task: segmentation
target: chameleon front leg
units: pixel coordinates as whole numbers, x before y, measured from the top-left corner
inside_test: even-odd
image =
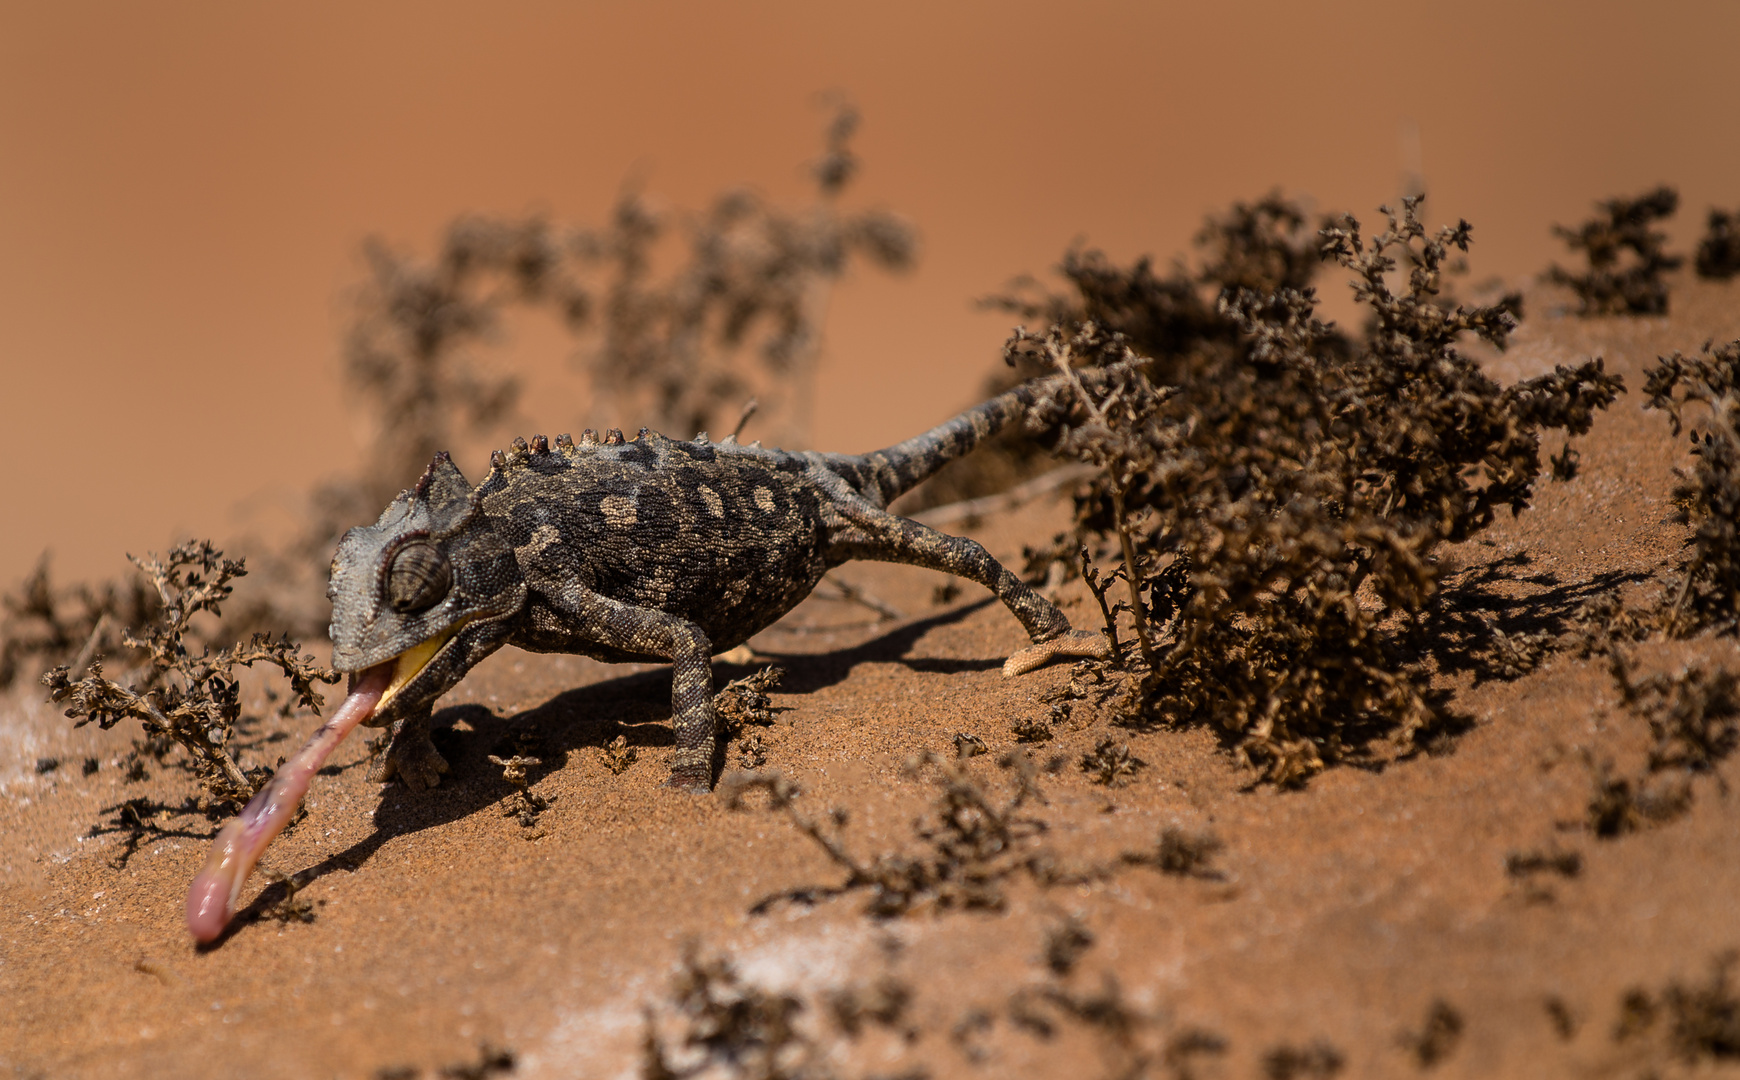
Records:
[[[450,766],[434,746],[430,734],[432,703],[411,713],[393,724],[388,748],[371,765],[367,778],[371,783],[399,779],[410,791],[419,792],[439,785],[441,775],[450,771]]]
[[[1109,644],[1102,633],[1073,630],[1066,615],[1021,581],[974,540],[945,534],[915,521],[882,510],[855,496],[836,497],[835,506],[850,524],[829,536],[826,553],[830,562],[851,559],[897,562],[938,570],[975,581],[993,592],[1022,624],[1034,644],[1011,655],[1003,667],[1005,676],[1019,675],[1061,657],[1103,657],[1109,654]]]

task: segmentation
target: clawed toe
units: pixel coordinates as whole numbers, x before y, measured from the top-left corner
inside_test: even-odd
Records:
[[[402,732],[370,769],[368,780],[378,782],[398,780],[410,791],[419,792],[439,786],[441,774],[450,772],[450,766],[424,732],[419,740],[415,734]]]
[[[673,771],[669,778],[664,782],[663,787],[688,794],[699,795],[709,794],[712,790],[710,771],[702,773]]]
[[[1094,631],[1075,630],[1050,640],[1032,645],[1013,654],[1006,661],[1002,670],[1005,677],[1019,676],[1061,658],[1104,658],[1110,654],[1110,646],[1104,634]]]
[[[398,768],[398,777],[410,791],[419,792],[439,786],[442,774],[448,772],[450,768],[445,759],[431,748],[429,755],[412,761],[400,761]]]

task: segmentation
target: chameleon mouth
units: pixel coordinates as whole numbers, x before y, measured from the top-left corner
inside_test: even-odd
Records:
[[[390,667],[392,673],[391,680],[374,709],[377,713],[389,705],[401,690],[415,680],[441,650],[469,620],[462,620],[444,631],[365,671],[353,678],[361,679]]]

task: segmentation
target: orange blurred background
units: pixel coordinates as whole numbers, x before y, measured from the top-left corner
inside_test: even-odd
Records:
[[[1562,253],[1547,227],[1587,217],[1593,200],[1669,181],[1682,195],[1675,249],[1688,251],[1709,205],[1740,206],[1740,81],[1733,77],[1740,11],[1734,4],[1112,3],[497,3],[8,3],[0,5],[0,452],[14,478],[0,513],[0,586],[9,587],[49,548],[60,579],[121,573],[123,556],[191,536],[236,537],[325,477],[352,468],[365,422],[343,403],[338,349],[366,235],[427,254],[456,213],[546,210],[562,222],[599,222],[627,178],[676,207],[699,208],[719,189],[746,181],[784,203],[807,199],[805,164],[819,152],[824,91],[844,91],[866,118],[855,145],[866,166],[847,203],[885,205],[909,217],[923,237],[918,269],[900,278],[860,271],[833,294],[816,420],[820,449],[862,450],[908,436],[972,400],[1011,322],[970,304],[1020,272],[1046,270],[1078,238],[1119,258],[1184,253],[1204,213],[1275,187],[1366,219],[1418,169],[1429,193],[1428,217],[1475,223],[1474,277],[1528,278]],[[538,432],[576,429],[587,408],[534,385],[522,407]],[[492,358],[561,368],[565,340],[532,327]],[[174,479],[191,465],[204,485]]]

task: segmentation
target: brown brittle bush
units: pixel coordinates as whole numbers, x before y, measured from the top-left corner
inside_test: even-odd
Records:
[[[877,1029],[903,1032],[908,1045],[918,1033],[906,1021],[913,990],[905,983],[889,975],[872,982],[835,988],[820,995],[822,1002],[809,1001],[795,993],[767,988],[743,977],[727,956],[706,956],[693,941],[686,948],[668,997],[646,1006],[640,1074],[646,1080],[681,1080],[688,1077],[726,1076],[757,1080],[834,1080],[857,1072],[841,1073],[836,1062],[867,1033]],[[921,1080],[929,1072],[920,1066],[898,1074],[871,1074]],[[819,1021],[831,1015],[832,1032]]]
[[[1619,775],[1607,759],[1591,759],[1593,790],[1587,813],[1588,826],[1600,838],[1611,838],[1678,819],[1690,810],[1694,796],[1694,779],[1711,773],[1740,746],[1740,675],[1691,663],[1677,671],[1638,678],[1617,646],[1608,648],[1609,666],[1626,709],[1647,721],[1651,737],[1644,772],[1634,776]]]
[[[1668,631],[1684,635],[1706,627],[1733,634],[1740,616],[1740,340],[1713,349],[1708,342],[1699,356],[1687,357],[1675,351],[1646,374],[1646,407],[1667,411],[1676,437],[1685,423],[1686,406],[1695,401],[1705,406],[1704,425],[1689,430],[1690,449],[1696,460],[1691,470],[1677,470],[1680,478],[1672,493],[1679,520],[1692,526],[1691,556],[1682,570],[1681,586],[1666,616]]]
[[[776,770],[729,773],[721,784],[729,807],[742,808],[746,794],[759,788],[767,793],[771,810],[782,812],[849,875],[842,885],[825,889],[801,889],[765,900],[751,910],[764,911],[779,899],[805,898],[865,889],[873,894],[865,911],[877,917],[896,917],[920,909],[1001,909],[1005,903],[1004,880],[1023,871],[1042,881],[1057,872],[1050,859],[1036,854],[1031,843],[1048,829],[1044,821],[1021,813],[1029,802],[1042,802],[1035,765],[1025,754],[1006,754],[998,764],[1012,773],[1013,791],[1000,801],[970,776],[960,759],[950,761],[925,752],[907,763],[908,774],[933,765],[938,793],[930,818],[913,824],[925,850],[915,855],[884,851],[862,861],[846,847],[843,833],[851,817],[844,807],[833,808],[825,825],[795,806],[802,789]]]
[[[143,624],[159,615],[159,599],[148,583],[139,578],[94,587],[84,583],[71,588],[55,588],[50,576],[46,554],[14,593],[0,599],[5,615],[0,620],[0,688],[9,685],[21,674],[39,664],[65,664],[74,674],[82,674],[97,655],[111,655],[128,647],[121,641],[126,626]]]
[[[1554,226],[1553,231],[1574,251],[1582,251],[1588,260],[1588,269],[1579,275],[1554,265],[1547,271],[1547,279],[1575,291],[1581,302],[1579,313],[1586,316],[1621,314],[1633,315],[1664,314],[1668,308],[1668,289],[1662,275],[1681,266],[1684,258],[1664,253],[1666,235],[1652,227],[1654,222],[1671,217],[1678,207],[1678,194],[1674,188],[1663,186],[1634,198],[1614,198],[1598,203],[1599,215],[1574,228]]]
[[[1681,1061],[1689,1064],[1740,1059],[1740,995],[1734,986],[1733,973],[1740,956],[1730,950],[1711,958],[1707,979],[1700,985],[1673,979],[1655,996],[1638,986],[1626,992],[1620,1004],[1620,1018],[1611,1035],[1616,1042],[1650,1040],[1660,1045]]]
[[[107,730],[129,716],[140,721],[148,735],[172,741],[186,752],[203,786],[220,803],[240,807],[272,776],[272,767],[263,764],[244,770],[233,752],[237,727],[245,725],[236,667],[266,663],[277,667],[289,683],[295,705],[317,713],[324,702],[316,684],[338,682],[338,676],[320,667],[287,636],[275,640],[263,633],[213,653],[208,645],[196,655],[189,649],[190,623],[201,611],[218,618],[221,605],[233,591],[232,581],[247,572],[242,560],[228,560],[207,540],[174,547],[166,559],[132,559],[153,586],[160,603],[158,621],[136,634],[130,630],[121,637],[126,647],[143,652],[144,659],[127,686],[104,676],[100,658],[91,662],[88,676],[75,680],[65,664],[42,676],[53,701],[70,703],[65,713],[81,726],[92,721]]]
[[[1043,337],[1018,330],[1007,351],[1076,373],[1077,423],[1063,432],[1058,449],[1102,469],[1077,503],[1078,535],[1115,546],[1140,659],[1120,722],[1130,725],[1208,723],[1222,732],[1238,755],[1275,783],[1298,784],[1330,762],[1371,757],[1381,736],[1411,751],[1443,728],[1447,718],[1425,691],[1423,630],[1432,616],[1439,575],[1431,554],[1440,542],[1465,540],[1490,525],[1499,508],[1525,509],[1542,470],[1539,431],[1551,427],[1581,435],[1624,386],[1595,359],[1502,388],[1455,347],[1468,334],[1501,348],[1517,322],[1517,298],[1469,307],[1440,296],[1450,249],[1466,251],[1472,231],[1466,222],[1429,233],[1418,220],[1419,199],[1411,198],[1369,242],[1351,216],[1322,231],[1321,253],[1355,275],[1351,287],[1371,318],[1359,341],[1316,319],[1316,299],[1293,260],[1221,259],[1244,269],[1221,289],[1217,311],[1238,333],[1198,331],[1176,279],[1155,278],[1145,261],[1121,272],[1090,256],[1066,268],[1077,295],[1053,297],[1043,309],[1058,321]],[[1298,251],[1294,218],[1270,214],[1260,250]],[[1153,357],[1146,368],[1108,363],[1138,354]]]
[[[1699,277],[1725,281],[1740,273],[1740,211],[1732,212],[1712,207],[1708,213],[1706,234],[1696,250],[1695,269]]]

